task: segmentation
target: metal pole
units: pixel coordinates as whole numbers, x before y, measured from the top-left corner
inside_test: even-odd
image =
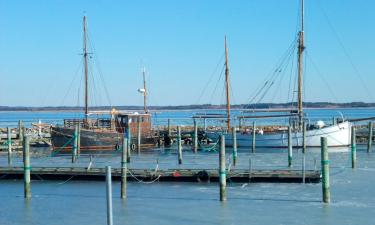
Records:
[[[225,201],[227,200],[226,189],[226,174],[225,155],[225,137],[226,136],[222,135],[220,137],[220,143],[219,162],[219,172],[220,190],[220,201]]]
[[[237,160],[237,143],[236,128],[234,127],[232,128],[233,142],[233,164],[235,167]]]
[[[111,170],[111,166],[106,166],[106,188],[107,206],[107,225],[113,225],[112,207],[112,183]]]
[[[368,132],[368,140],[367,151],[368,153],[371,152],[372,143],[373,131],[373,127],[372,122],[369,122],[368,129],[369,129]]]
[[[321,137],[321,158],[322,178],[322,182],[323,202],[326,203],[330,203],[330,191],[329,164],[328,152],[327,145],[327,138],[325,137]]]
[[[302,148],[303,156],[302,169],[303,179],[303,183],[305,183],[306,173],[306,125],[304,121],[302,125],[303,127],[303,135],[302,146],[303,144]]]
[[[140,122],[141,117],[139,115],[137,123],[137,149],[139,155],[141,151],[141,120]]]
[[[198,129],[197,122],[194,118],[194,153],[197,153],[198,149]]]
[[[288,126],[288,167],[292,167],[293,149],[292,137],[291,126]]]
[[[76,125],[73,136],[73,140],[72,153],[72,163],[75,163],[76,161],[77,154],[78,138],[78,125]]]
[[[127,146],[127,141],[128,141],[126,137],[123,138],[123,143],[122,147],[123,147],[122,151],[121,166],[121,197],[122,199],[126,199],[127,179],[127,161],[126,163],[127,157],[127,151],[128,153]]]
[[[24,197],[27,198],[31,198],[31,194],[30,183],[31,179],[30,178],[30,173],[31,169],[30,162],[30,137],[28,136],[24,136],[23,147],[23,154],[24,172]]]
[[[178,164],[182,164],[182,150],[181,135],[181,127],[179,126],[177,126],[177,136],[178,152]]]
[[[356,129],[353,125],[352,127],[351,134],[351,151],[352,167],[353,169],[356,168]]]
[[[253,121],[253,126],[252,141],[252,153],[255,153],[256,145],[256,123],[257,122]]]
[[[8,126],[7,128],[7,138],[8,154],[8,165],[10,166],[12,163],[12,150],[11,135],[11,130]]]

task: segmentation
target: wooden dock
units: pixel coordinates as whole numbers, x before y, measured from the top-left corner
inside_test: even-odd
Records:
[[[218,170],[210,169],[164,169],[160,170],[150,169],[128,169],[128,181],[148,182],[152,181],[167,182],[218,182],[219,178]],[[83,167],[31,167],[31,178],[35,180],[105,180],[105,168],[92,168],[88,169]],[[227,173],[227,180],[230,182],[240,183],[247,182],[264,182],[297,183],[302,182],[302,177],[303,175],[301,170],[255,170],[233,169]],[[23,167],[0,167],[0,179],[23,179]],[[306,170],[305,172],[306,182],[315,183],[320,182],[320,171]],[[121,180],[121,168],[112,168],[112,176],[113,180]]]

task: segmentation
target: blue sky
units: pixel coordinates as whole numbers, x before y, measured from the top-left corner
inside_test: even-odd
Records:
[[[81,84],[82,74],[82,16],[87,15],[90,39],[94,47],[92,69],[99,66],[103,79],[95,69],[95,92],[92,84],[90,89],[91,97],[90,102],[95,105],[142,105],[142,98],[137,90],[142,85],[141,66],[147,66],[151,105],[217,104],[223,102],[223,81],[218,81],[221,69],[212,76],[211,82],[206,86],[217,64],[222,62],[224,34],[228,39],[233,104],[248,103],[252,93],[260,85],[295,38],[299,0],[238,0],[234,1],[214,0],[107,1],[101,0],[0,0],[0,105],[21,106],[54,106],[82,104]],[[374,69],[375,36],[374,15],[375,1],[366,0],[306,0],[305,25],[307,55],[304,101],[336,101],[343,102],[356,101],[375,102],[374,86],[375,82]],[[280,83],[262,101],[286,102],[290,75],[287,73]],[[110,101],[102,84],[104,79]],[[312,62],[317,66],[318,73]]]

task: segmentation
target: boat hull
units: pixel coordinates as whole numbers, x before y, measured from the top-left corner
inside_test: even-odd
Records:
[[[322,137],[327,137],[327,143],[329,147],[342,147],[350,145],[351,129],[352,124],[348,121],[334,125],[329,126],[319,129],[310,130],[306,131],[306,147],[320,147],[321,140],[319,139]],[[267,148],[271,148],[288,147],[288,135],[286,131],[283,132],[279,132],[260,134],[256,134],[256,147]],[[251,133],[247,134],[237,133],[237,143],[238,147],[248,147],[252,146],[253,136]],[[300,148],[302,147],[302,132],[292,132],[292,141],[293,147]],[[226,146],[233,146],[232,134],[225,134],[225,138]],[[206,136],[214,141],[218,140],[220,134],[208,132]]]

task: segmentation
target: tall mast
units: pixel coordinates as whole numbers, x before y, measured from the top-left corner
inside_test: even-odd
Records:
[[[87,40],[86,21],[86,16],[84,16],[83,19],[83,32],[84,30],[83,38],[84,44],[83,42],[84,47],[83,45],[84,66],[85,85],[85,121],[87,126],[88,118],[88,79],[88,61],[87,44]]]
[[[229,72],[228,55],[228,50],[226,36],[225,37],[225,81],[226,91],[227,109],[227,127],[229,132],[231,127],[230,122],[230,89]]]
[[[144,98],[144,111],[147,115],[148,112],[147,105],[147,96],[148,92],[147,94],[146,79],[146,72],[145,67],[143,67],[142,76],[143,74],[143,78],[144,94],[143,92]]]
[[[305,47],[304,44],[304,0],[301,0],[301,29],[299,32],[298,54],[298,109],[299,123],[300,127],[302,127],[303,117],[303,69],[303,52]]]

